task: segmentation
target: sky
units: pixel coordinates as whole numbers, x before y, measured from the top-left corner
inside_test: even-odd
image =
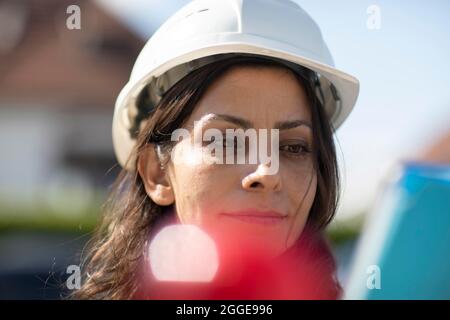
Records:
[[[346,121],[337,131],[338,155],[342,173],[343,193],[337,218],[345,218],[362,212],[373,206],[384,182],[391,176],[396,163],[413,157],[450,128],[450,1],[444,0],[423,1],[419,0],[345,0],[341,1],[325,0],[296,0],[311,16],[321,28],[323,36],[333,56],[337,68],[353,75],[359,79],[361,88],[356,106]],[[174,12],[189,1],[185,0],[127,0],[127,7],[122,0],[96,0],[128,23],[136,32],[146,39]],[[370,9],[375,7],[379,12],[379,29],[369,28],[367,24],[374,16]]]

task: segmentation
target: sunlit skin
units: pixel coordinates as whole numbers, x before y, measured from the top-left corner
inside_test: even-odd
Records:
[[[191,164],[170,160],[167,170],[163,170],[157,165],[155,153],[151,147],[139,158],[138,169],[144,181],[147,192],[154,202],[160,205],[174,204],[176,216],[182,224],[195,224],[210,229],[226,231],[230,230],[239,235],[240,243],[259,244],[264,246],[270,256],[277,256],[293,245],[304,229],[317,190],[317,176],[313,169],[311,116],[305,91],[290,71],[280,67],[269,67],[257,68],[249,66],[240,66],[230,69],[209,88],[183,126],[193,133],[194,121],[200,121],[202,130],[213,128],[221,130],[225,134],[225,129],[237,129],[242,127],[243,122],[255,129],[269,129],[281,127],[279,134],[279,168],[277,174],[267,174],[267,164],[219,164],[203,163]],[[282,215],[277,218],[262,218],[258,216],[236,215],[239,210],[255,209],[262,211],[276,211]],[[179,157],[192,151],[193,145],[190,140],[186,139],[176,144],[172,157]],[[228,119],[222,119],[218,115],[230,116],[239,119],[241,123]]]

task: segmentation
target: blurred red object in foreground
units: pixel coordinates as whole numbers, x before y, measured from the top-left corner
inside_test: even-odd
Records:
[[[145,280],[145,290],[136,297],[142,299],[224,300],[235,299],[239,300],[318,299],[338,299],[340,294],[340,287],[334,276],[335,270],[334,259],[322,235],[305,231],[295,245],[290,248],[282,255],[276,258],[268,259],[265,255],[264,246],[244,247],[243,243],[239,241],[239,236],[228,233],[227,237],[214,237],[219,257],[219,265],[217,273],[211,282],[182,282],[157,280],[150,271]],[[184,268],[180,264],[178,268]]]

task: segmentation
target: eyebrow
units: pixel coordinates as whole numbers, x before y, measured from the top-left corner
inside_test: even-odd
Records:
[[[207,118],[201,121],[206,123],[215,120],[222,121],[226,121],[237,125],[245,129],[254,127],[253,123],[243,118],[231,115],[223,114],[210,114],[203,118]],[[279,121],[275,123],[274,129],[285,130],[296,128],[296,127],[305,126],[312,130],[312,125],[307,121],[298,119],[300,120]]]

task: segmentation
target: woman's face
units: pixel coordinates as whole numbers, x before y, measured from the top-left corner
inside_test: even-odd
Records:
[[[270,129],[279,128],[278,142],[279,146],[278,158],[270,161],[278,161],[277,172],[269,171],[270,164],[259,160],[251,164],[247,157],[245,163],[220,164],[209,161],[192,162],[186,161],[186,155],[191,155],[211,144],[210,139],[203,143],[200,149],[196,149],[191,139],[184,139],[175,145],[167,170],[167,176],[173,195],[177,216],[182,223],[193,224],[226,232],[230,230],[239,235],[239,240],[252,244],[263,245],[272,256],[279,255],[293,244],[299,237],[304,227],[315,196],[317,183],[316,174],[313,168],[311,116],[305,91],[290,71],[279,67],[261,67],[241,66],[230,69],[207,90],[184,125],[193,139],[194,131],[194,121],[198,121],[195,128],[203,133],[208,129],[218,129],[226,140],[225,129],[256,129],[256,134],[261,134],[259,129],[266,129],[267,150],[271,149]],[[257,143],[261,143],[261,136],[257,136]],[[223,155],[229,146],[224,145]]]

